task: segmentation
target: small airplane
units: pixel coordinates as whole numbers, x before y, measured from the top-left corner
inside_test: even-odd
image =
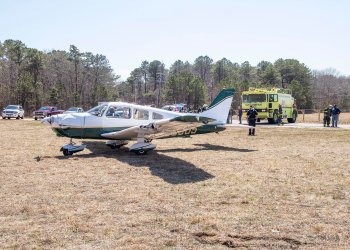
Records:
[[[84,113],[72,113],[56,115],[42,119],[43,123],[51,125],[52,130],[58,135],[71,138],[70,143],[62,146],[61,150],[65,156],[84,150],[86,145],[77,145],[73,142],[72,138],[85,139],[100,139],[107,140],[106,145],[112,148],[119,148],[124,145],[128,144],[131,139],[137,142],[130,147],[130,151],[140,155],[145,154],[149,151],[157,147],[150,142],[154,139],[158,139],[169,138],[179,136],[187,137],[191,135],[198,134],[217,132],[225,130],[225,126],[231,104],[233,99],[234,89],[223,89],[216,97],[206,110],[199,113],[181,113],[145,106],[121,102],[107,102],[95,107]]]

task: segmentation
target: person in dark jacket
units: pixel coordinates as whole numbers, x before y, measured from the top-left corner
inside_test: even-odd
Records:
[[[337,127],[339,118],[339,114],[341,113],[340,109],[336,106],[338,105],[333,105],[332,112],[332,127]]]
[[[227,119],[226,123],[228,124],[232,124],[232,116],[233,112],[232,108],[230,108]]]
[[[278,120],[278,125],[283,125],[282,121],[283,117],[283,110],[281,104],[279,104],[278,112],[277,116]]]
[[[242,124],[242,117],[243,111],[241,106],[238,107],[238,112],[239,124]]]
[[[249,134],[247,135],[251,136],[254,136],[255,134],[256,119],[258,114],[258,113],[254,108],[253,106],[250,106],[250,108],[247,113],[247,117],[249,126],[252,126],[249,129]]]
[[[324,115],[323,122],[324,127],[326,127],[326,124],[328,128],[330,125],[330,121],[332,113],[332,105],[329,105],[329,107],[325,108],[323,112]]]

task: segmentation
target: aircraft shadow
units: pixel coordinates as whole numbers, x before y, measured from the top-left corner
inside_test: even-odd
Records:
[[[91,152],[90,154],[75,154],[69,157],[86,158],[95,158],[99,156],[108,158],[112,158],[116,160],[130,165],[136,167],[148,167],[152,174],[161,178],[168,183],[173,184],[178,184],[193,183],[207,180],[216,177],[197,167],[193,164],[178,158],[157,153],[157,150],[148,152],[148,154],[144,156],[137,156],[133,153],[129,152],[128,148],[123,148],[116,150],[109,149],[104,142],[92,141],[84,141],[84,143]],[[62,160],[69,159],[63,156],[58,156],[55,158]]]
[[[157,151],[162,152],[185,152],[204,151],[222,151],[235,152],[233,151],[240,152],[253,152],[258,150],[252,149],[237,148],[222,146],[218,145],[214,145],[206,143],[204,144],[192,144],[195,146],[200,147],[202,148],[181,148],[161,149],[157,149]]]

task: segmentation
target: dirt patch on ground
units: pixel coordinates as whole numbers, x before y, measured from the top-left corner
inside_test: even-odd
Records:
[[[350,142],[350,130],[293,129],[258,127],[257,137],[248,137],[246,129],[230,129],[219,134],[201,135],[183,139],[156,140],[157,149],[145,156],[137,156],[124,149],[118,151],[112,150],[99,141],[84,141],[90,149],[68,158],[61,155],[59,149],[69,139],[56,137],[50,128],[33,121],[1,120],[0,125],[0,188],[0,248],[94,248],[155,249],[174,248],[178,249],[277,248],[346,248],[350,241]]]

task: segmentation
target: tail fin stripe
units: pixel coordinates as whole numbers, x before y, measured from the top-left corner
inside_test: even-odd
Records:
[[[234,95],[229,95],[231,96],[228,96],[224,98],[212,106],[211,106],[206,110],[209,110],[213,108],[214,108],[219,105],[227,99],[230,98],[234,97],[232,96]]]

